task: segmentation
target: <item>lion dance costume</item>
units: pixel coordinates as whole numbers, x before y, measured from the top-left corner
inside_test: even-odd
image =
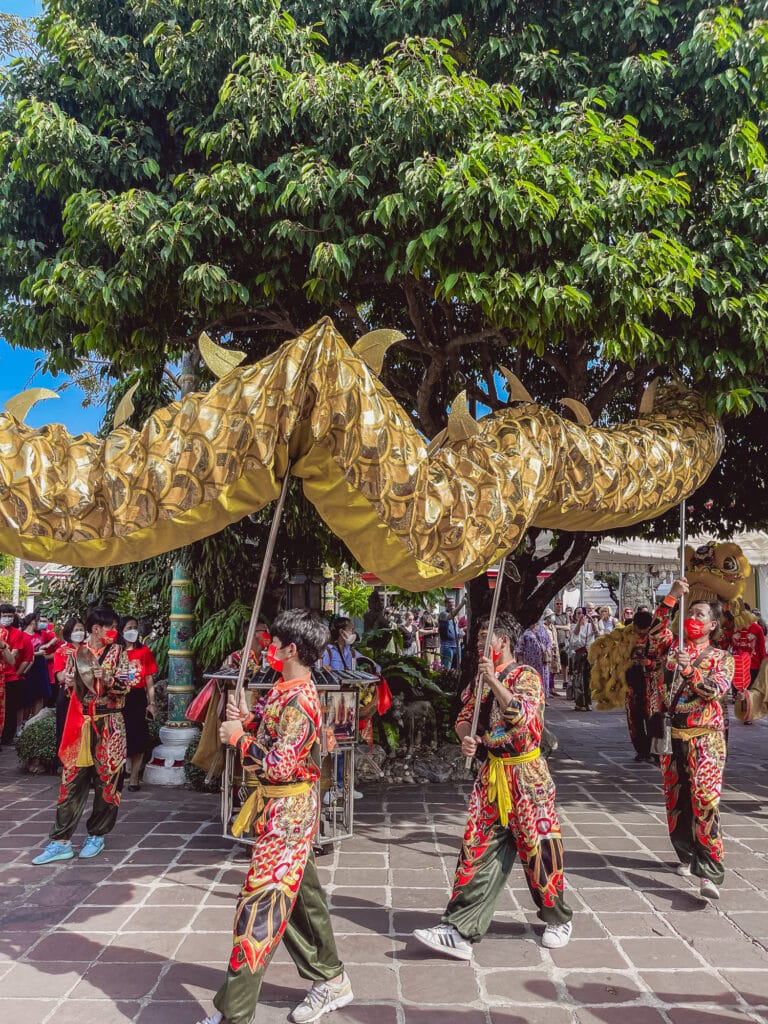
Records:
[[[730,688],[733,675],[733,658],[710,642],[699,646],[686,642],[685,648],[691,656],[691,674],[681,682],[675,682],[675,654],[677,643],[668,622],[674,600],[666,598],[656,611],[654,624],[669,653],[664,672],[659,678],[656,689],[656,700],[672,718],[672,754],[660,756],[670,838],[681,863],[689,864],[693,875],[721,885],[724,874],[719,808],[726,751],[727,706],[723,699]]]
[[[233,948],[225,981],[213,1001],[229,1024],[249,1024],[255,1012],[264,972],[281,938],[302,977],[314,981],[329,981],[343,971],[336,948],[327,905],[319,881],[312,848],[318,817],[316,782],[320,775],[318,754],[322,714],[316,689],[310,678],[295,680],[278,679],[259,708],[261,716],[230,740],[240,754],[246,783],[252,790],[232,828],[236,837],[253,828],[254,843],[250,867],[239,898],[235,919]]]
[[[484,741],[478,753],[482,763],[470,797],[468,818],[454,878],[452,894],[442,919],[470,942],[479,942],[489,928],[496,903],[518,853],[529,889],[541,920],[548,924],[566,924],[573,915],[563,898],[564,878],[562,835],[555,805],[555,788],[546,761],[540,754],[545,702],[540,674],[527,665],[512,665],[496,671],[499,678],[510,689],[510,702],[502,712],[489,686],[484,686],[478,729]],[[466,696],[455,725],[472,723],[475,699],[474,688]]]

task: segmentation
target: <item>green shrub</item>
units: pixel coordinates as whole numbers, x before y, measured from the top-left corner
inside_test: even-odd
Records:
[[[38,763],[47,771],[56,771],[58,764],[58,758],[56,740],[56,720],[54,713],[30,722],[16,741],[16,754],[28,770],[34,763]]]

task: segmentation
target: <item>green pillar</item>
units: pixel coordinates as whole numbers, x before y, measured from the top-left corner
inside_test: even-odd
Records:
[[[174,564],[171,588],[171,605],[168,672],[168,722],[160,731],[160,745],[154,749],[151,761],[145,767],[144,778],[148,783],[170,786],[184,785],[184,757],[188,744],[198,735],[198,727],[186,719],[186,710],[194,694],[194,663],[190,643],[195,631],[194,602],[194,587],[187,561],[180,552]],[[193,391],[196,383],[196,353],[186,353],[183,358],[180,379],[180,398]]]

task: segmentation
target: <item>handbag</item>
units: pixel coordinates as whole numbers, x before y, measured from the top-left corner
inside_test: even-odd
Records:
[[[210,679],[205,684],[200,691],[193,699],[190,703],[186,711],[186,718],[191,721],[204,722],[207,713],[208,705],[216,689],[216,683],[215,679]]]

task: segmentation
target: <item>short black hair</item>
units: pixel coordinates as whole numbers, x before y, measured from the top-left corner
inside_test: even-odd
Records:
[[[26,628],[31,622],[39,620],[39,612],[34,611],[25,615],[22,620],[22,629],[26,629]]]
[[[78,623],[84,626],[86,625],[78,615],[71,615],[64,624],[62,628],[62,636],[65,641],[70,642],[71,640],[71,635],[75,627]]]
[[[2,603],[0,606],[0,615],[13,615],[13,621],[12,625],[17,628],[19,627],[19,617],[16,609],[12,604],[6,603]]]
[[[704,599],[700,600],[695,600],[690,603],[690,609],[697,605],[707,605],[709,609],[710,617],[716,624],[719,627],[724,611],[722,604],[717,601],[711,601]]]
[[[320,657],[330,641],[330,633],[328,627],[318,614],[306,609],[297,609],[281,612],[274,620],[272,626],[272,638],[277,638],[285,645],[292,643],[296,645],[298,661],[305,667],[310,669]]]
[[[635,627],[643,632],[650,629],[653,621],[653,615],[648,608],[637,610],[632,620]]]
[[[94,625],[107,626],[111,626],[114,622],[118,620],[118,616],[110,606],[97,606],[88,611],[85,622],[86,629],[90,632]]]
[[[353,626],[352,620],[347,617],[338,616],[333,618],[330,624],[330,633],[331,639],[335,640],[339,638],[340,632],[348,625]]]
[[[497,614],[494,630],[494,634],[498,636],[505,636],[509,640],[510,646],[514,649],[520,637],[522,632],[520,623],[511,615],[505,612],[501,612]],[[478,631],[488,630],[490,618],[486,616],[481,619],[478,627]]]

